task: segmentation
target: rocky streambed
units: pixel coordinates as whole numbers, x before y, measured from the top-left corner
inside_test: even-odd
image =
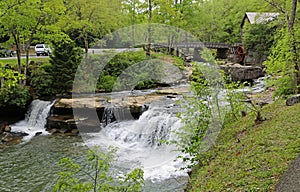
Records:
[[[77,126],[84,127],[84,131],[91,132],[99,131],[102,124],[106,125],[114,121],[119,121],[137,119],[141,116],[142,113],[146,111],[151,103],[158,101],[164,98],[175,98],[179,95],[190,93],[188,85],[183,85],[181,86],[162,89],[138,91],[127,91],[114,93],[98,94],[91,96],[85,95],[73,95],[73,98],[60,98],[56,100],[52,108],[50,115],[47,119],[46,130],[53,134],[76,135],[79,133]],[[94,117],[96,113],[97,118]]]

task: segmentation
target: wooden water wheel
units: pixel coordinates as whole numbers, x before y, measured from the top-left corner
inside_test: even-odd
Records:
[[[246,56],[246,50],[243,46],[239,46],[236,48],[236,52],[238,56],[239,60],[239,62],[240,64],[244,64],[245,54]]]

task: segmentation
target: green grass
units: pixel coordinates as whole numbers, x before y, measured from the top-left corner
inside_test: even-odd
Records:
[[[284,101],[278,101],[263,108],[262,114],[267,120],[257,126],[254,123],[255,116],[251,114],[236,122],[226,125],[219,135],[219,138],[215,147],[210,151],[202,155],[204,166],[199,166],[193,170],[189,188],[190,191],[204,191],[202,192],[212,191],[274,191],[276,184],[282,175],[288,168],[291,162],[299,155],[300,149],[300,131],[299,127],[300,119],[300,104],[290,107],[286,106]]]
[[[17,68],[17,59],[15,58],[10,59],[0,60],[0,63],[7,64],[13,67],[13,68]],[[29,62],[32,61],[34,61],[36,63],[44,63],[49,62],[49,58],[31,58],[30,57]],[[21,61],[21,65],[24,66],[25,66],[26,59],[24,58],[22,58]]]

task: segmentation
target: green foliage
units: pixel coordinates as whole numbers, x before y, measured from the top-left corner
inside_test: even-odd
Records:
[[[184,154],[189,154],[189,157],[179,156],[184,161],[190,161],[191,165],[192,166],[199,162],[199,156],[201,152],[201,147],[202,141],[209,127],[210,120],[211,116],[211,110],[207,103],[207,99],[209,98],[209,95],[206,83],[208,83],[204,80],[203,83],[198,83],[196,93],[197,91],[197,97],[186,97],[184,102],[182,103],[182,107],[186,109],[185,111],[178,114],[183,121],[184,125],[180,130],[175,132],[179,139],[171,143],[175,143]]]
[[[244,100],[246,99],[245,93],[243,91],[239,91],[242,90],[244,88],[244,84],[239,82],[232,82],[226,84],[226,94],[227,98],[226,99],[228,103],[228,109],[226,112],[226,118],[225,123],[228,123],[236,121],[242,117],[242,112],[247,112],[247,110],[250,106],[248,107]]]
[[[107,154],[102,151],[95,152],[89,149],[87,157],[87,165],[83,166],[74,162],[69,158],[64,158],[59,161],[59,165],[64,171],[60,172],[58,180],[52,191],[55,192],[63,191],[66,192],[75,192],[96,191],[94,192],[110,191],[121,192],[130,191],[135,192],[142,191],[142,187],[144,182],[143,177],[143,171],[140,169],[135,169],[131,172],[125,175],[120,176],[119,175],[117,179],[110,175],[109,169],[111,166],[113,158],[114,150],[110,150]]]
[[[53,88],[55,93],[66,93],[70,92],[72,88],[75,75],[77,69],[82,60],[82,50],[76,46],[74,42],[65,36],[64,37],[66,38],[57,39],[59,40],[54,40],[53,45],[54,49],[53,54],[50,59],[51,66],[50,75],[51,75],[53,79],[52,88]]]
[[[101,75],[98,82],[97,83],[97,88],[100,89],[104,89],[106,91],[111,91],[115,85],[116,77],[109,75]]]
[[[274,22],[270,22],[268,23],[264,23],[249,25],[245,29],[243,35],[243,44],[246,48],[248,54],[251,53],[256,55],[253,55],[257,58],[261,58],[264,56],[268,56],[270,53],[270,49],[274,42],[274,35],[276,28],[276,23]]]
[[[176,56],[166,55],[168,54],[156,53],[152,53],[151,57],[154,58],[155,58],[168,62],[177,67],[181,70],[184,70],[185,68],[185,64],[186,64],[184,60],[181,58]]]
[[[44,64],[36,66],[32,68],[31,69],[30,78],[29,76],[30,84],[34,90],[36,96],[49,96],[55,94],[55,91],[52,86],[54,81],[54,77],[51,74],[52,69],[52,65],[48,63],[44,63]]]
[[[117,77],[130,66],[140,62],[146,60],[146,57],[144,52],[142,51],[138,51],[140,52],[124,52],[117,54],[110,60],[102,71],[100,75],[100,77],[97,83],[97,88],[99,89],[103,89],[106,91],[110,91],[114,88]]]
[[[112,0],[100,0],[96,1],[92,0],[71,0],[64,4],[66,9],[65,14],[58,23],[62,30],[65,32],[76,42],[77,46],[81,46],[87,53],[87,49],[102,37],[109,33],[114,29],[123,25],[124,18],[122,16],[122,9],[120,1]]]
[[[1,83],[0,92],[0,107],[4,108],[5,107],[14,106],[22,108],[25,108],[30,98],[30,96],[28,88],[24,87],[25,86],[19,84],[19,81],[23,79],[25,77],[16,71],[12,69],[9,68],[9,66],[6,66],[1,63],[0,64],[0,85]]]
[[[254,12],[267,11],[272,12],[271,8],[266,6],[266,2],[259,0],[237,1],[239,0],[211,0],[207,1],[200,1],[197,8],[192,9],[192,11],[187,18],[187,26],[186,30],[191,32],[199,37],[201,41],[206,42],[224,42],[233,43],[241,41],[240,30],[240,25],[245,14],[245,12]],[[203,19],[196,19],[201,18]]]
[[[147,59],[144,51],[140,51],[136,52],[123,52],[116,55],[106,64],[100,75],[100,77],[97,83],[97,89],[103,89],[106,91],[116,90],[133,89],[133,88],[140,89],[150,88],[155,86],[160,83],[159,81],[164,76],[161,74],[169,72],[162,66],[167,62],[172,64],[180,69],[184,69],[184,61],[180,58],[168,56],[163,54],[152,54],[150,60]],[[121,77],[121,80],[116,79]]]
[[[189,161],[191,166],[198,164],[198,166],[205,165],[206,161],[206,154],[202,154],[213,146],[214,146],[214,142],[217,138],[220,131],[224,125],[224,123],[228,124],[241,118],[242,111],[245,111],[252,107],[247,105],[244,101],[244,93],[238,89],[243,88],[243,84],[235,83],[225,84],[223,78],[224,75],[217,66],[213,56],[209,50],[203,50],[201,56],[207,61],[204,63],[193,63],[194,66],[191,85],[194,95],[185,97],[181,103],[184,110],[178,114],[184,124],[184,126],[178,131],[176,133],[179,139],[170,143],[175,143],[184,154],[188,154],[188,156],[180,156],[185,161]]]
[[[271,49],[271,53],[267,60],[264,64],[266,68],[266,72],[269,74],[273,75],[273,77],[271,81],[270,80],[270,85],[273,85],[277,87],[277,89],[274,96],[279,96],[288,95],[292,93],[293,91],[293,83],[295,76],[294,77],[295,71],[295,67],[292,63],[292,58],[293,56],[291,52],[290,41],[291,41],[291,37],[289,33],[287,28],[283,28],[281,29],[280,29],[276,32],[275,41],[276,42]]]
[[[6,108],[5,107],[15,106],[21,108],[25,108],[27,105],[30,99],[29,89],[28,88],[18,84],[17,85],[9,88],[1,88],[0,91],[0,107]]]
[[[182,128],[175,132],[179,138],[172,142],[176,144],[183,153],[190,155],[187,157],[180,157],[185,161],[189,161],[191,166],[201,162],[201,153],[207,149],[211,143],[204,141],[210,128],[211,137],[215,137],[215,133],[217,133],[222,126],[222,110],[220,106],[219,94],[223,83],[222,77],[217,68],[215,68],[215,62],[209,50],[203,50],[202,57],[206,59],[206,63],[193,63],[194,69],[193,81],[191,83],[193,91],[195,95],[186,97],[184,99],[181,103],[184,111],[178,114],[184,124]]]

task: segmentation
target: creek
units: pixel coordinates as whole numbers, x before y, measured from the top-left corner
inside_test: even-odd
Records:
[[[45,129],[46,119],[50,112],[53,102],[37,100],[33,101],[24,120],[12,125],[12,131],[16,132],[21,131],[30,134],[23,138],[23,143],[8,147],[0,150],[0,168],[1,172],[0,187],[0,192],[6,192],[10,191],[23,192],[34,191],[32,192],[50,191],[56,182],[59,171],[58,162],[62,157],[70,157],[81,163],[85,164],[87,150],[95,146],[99,146],[103,148],[107,148],[111,146],[117,147],[116,158],[112,167],[117,173],[121,170],[131,170],[136,167],[142,167],[144,171],[145,184],[144,191],[182,191],[188,180],[187,172],[179,169],[187,164],[175,159],[179,153],[174,146],[165,144],[161,142],[162,140],[169,141],[176,138],[172,132],[182,126],[181,122],[175,115],[182,109],[175,103],[181,96],[177,96],[164,99],[150,104],[149,108],[136,120],[110,121],[103,126],[99,132],[93,133],[83,133],[78,136],[58,136],[50,135]],[[252,91],[260,93],[265,85],[263,78],[256,81]],[[114,110],[108,108],[105,117],[109,119]],[[247,88],[243,91],[249,92],[251,90]],[[38,131],[39,135],[35,136]]]
[[[5,148],[0,150],[0,164],[1,170],[0,191],[16,191],[20,192],[37,191],[50,191],[56,182],[59,171],[58,162],[62,157],[70,157],[83,164],[86,163],[86,158],[87,150],[97,146],[106,149],[110,146],[117,147],[117,151],[115,155],[115,161],[112,167],[113,172],[127,172],[137,167],[142,167],[144,171],[144,176],[145,182],[144,191],[182,191],[188,180],[187,172],[179,169],[185,164],[175,158],[179,154],[176,150],[175,146],[165,144],[161,142],[162,140],[169,141],[175,138],[172,132],[182,126],[180,119],[175,116],[181,110],[174,102],[179,99],[177,98],[166,98],[160,101],[151,103],[148,110],[143,113],[139,118],[135,120],[113,121],[102,127],[100,132],[87,133],[83,133],[78,136],[58,136],[50,135],[44,128],[53,103],[48,101],[34,100],[29,107],[26,119],[15,124],[11,125],[13,132],[25,132],[30,135],[24,137],[22,143],[17,145]],[[106,120],[113,113],[112,109],[108,107],[106,114]],[[37,132],[39,135],[35,136]]]

